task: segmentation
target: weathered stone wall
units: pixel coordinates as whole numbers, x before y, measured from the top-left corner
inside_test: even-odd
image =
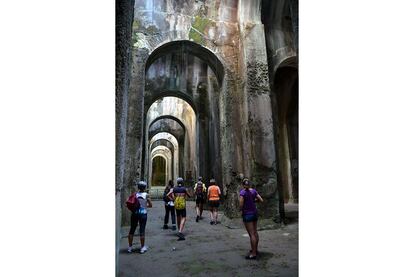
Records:
[[[273,217],[279,219],[276,170],[276,158],[274,146],[274,137],[273,130],[272,109],[270,99],[270,93],[268,69],[264,27],[261,21],[261,12],[260,7],[261,1],[240,1],[239,10],[240,37],[241,43],[240,68],[243,73],[243,89],[246,113],[243,119],[243,128],[246,133],[246,137],[245,141],[248,166],[247,174],[253,182],[264,199],[266,204],[259,208],[259,212],[266,217]]]
[[[143,133],[143,127],[145,123],[144,110],[144,103],[143,99],[144,91],[144,85],[145,67],[146,61],[149,55],[147,49],[133,49],[132,54],[132,59],[131,80],[129,88],[128,103],[128,117],[126,143],[125,166],[124,182],[125,188],[121,196],[122,202],[123,204],[125,202],[127,197],[133,189],[132,182],[135,179],[141,179],[143,174],[142,157],[145,152],[145,148],[143,146],[143,140],[145,137]],[[122,225],[129,225],[130,215],[129,211],[125,207],[122,211]]]
[[[279,217],[276,172],[276,162],[272,113],[270,101],[269,72],[265,37],[276,34],[276,40],[283,39],[282,41],[268,43],[271,47],[270,60],[282,61],[292,52],[294,39],[293,33],[279,32],[279,25],[284,27],[286,22],[265,30],[261,20],[261,1],[229,0],[225,1],[207,0],[203,1],[187,0],[180,1],[166,0],[137,0],[135,4],[132,41],[134,46],[134,56],[129,102],[127,152],[125,182],[130,182],[133,177],[143,177],[145,163],[142,158],[146,156],[143,138],[145,129],[148,123],[145,114],[152,102],[160,97],[176,95],[194,106],[197,116],[197,128],[196,153],[204,157],[197,160],[199,171],[197,175],[214,175],[223,191],[227,216],[239,216],[238,205],[238,193],[242,176],[250,177],[266,200],[259,208],[262,214],[268,217]],[[275,6],[285,9],[285,5],[279,4]],[[284,15],[284,11],[277,15]]]
[[[131,52],[131,41],[133,14],[133,10],[134,0],[117,0],[116,3],[116,185],[115,189],[116,193],[116,274],[118,275],[119,271],[118,264],[118,259],[120,239],[120,231],[122,212],[122,204],[123,204],[121,195],[124,187],[124,173],[126,169],[125,163],[127,111],[128,107],[128,89],[130,80]]]
[[[267,0],[263,0],[262,18],[265,28],[267,49],[269,64],[269,69],[273,118],[274,123],[275,147],[278,159],[278,163],[276,167],[277,171],[278,182],[282,184],[279,187],[278,194],[280,199],[284,198],[285,202],[294,202],[292,190],[291,162],[289,152],[289,142],[286,124],[286,109],[289,105],[290,95],[292,91],[289,87],[297,78],[298,54],[298,4],[297,0],[277,0],[273,1]],[[284,68],[296,68],[296,73],[286,75],[282,73]],[[280,208],[283,214],[283,204]]]
[[[270,75],[272,78],[281,64],[287,61],[292,62],[297,64],[297,48],[298,28],[297,5],[297,0],[263,0],[262,20],[265,27],[267,52],[269,57]]]

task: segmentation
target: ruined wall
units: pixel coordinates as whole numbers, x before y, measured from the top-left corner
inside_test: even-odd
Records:
[[[297,0],[274,0],[276,1],[263,0],[262,19],[265,26],[267,50],[269,63],[270,82],[272,93],[272,99],[275,140],[275,146],[278,159],[277,172],[278,180],[282,185],[278,191],[279,197],[287,202],[294,202],[292,186],[292,174],[297,168],[298,160],[296,160],[294,167],[291,167],[291,158],[289,152],[289,143],[286,118],[286,110],[289,105],[290,95],[292,91],[289,87],[294,79],[297,78],[298,54],[298,4]],[[290,74],[283,74],[284,68],[296,68],[296,73]],[[297,184],[297,173],[296,174],[295,180]],[[280,208],[283,209],[283,204]]]
[[[297,48],[298,34],[298,10],[297,0],[263,0],[262,21],[265,26],[267,50],[269,58],[270,74],[271,80],[282,63],[287,62],[292,63],[297,66],[298,46]]]
[[[270,95],[268,68],[264,27],[261,21],[261,1],[252,1],[239,1],[239,20],[241,52],[239,58],[239,64],[243,79],[242,86],[245,112],[242,123],[245,134],[244,149],[248,160],[246,174],[253,182],[265,201],[265,205],[259,205],[259,213],[266,217],[272,217],[280,220],[278,206],[277,184],[276,171],[276,158],[274,146],[274,141],[272,111]]]
[[[125,163],[126,151],[126,132],[128,101],[128,89],[131,75],[130,71],[131,65],[131,41],[133,14],[133,9],[134,1],[122,0],[116,1],[116,127],[116,182],[115,186],[116,200],[116,272],[117,276],[119,272],[118,263],[119,248],[121,236],[120,231],[122,213],[122,192],[124,188],[124,173],[126,169]]]
[[[225,1],[207,0],[203,1],[187,0],[180,1],[166,0],[137,0],[135,4],[133,28],[134,61],[136,65],[132,72],[134,81],[131,85],[130,107],[133,106],[136,112],[130,110],[131,134],[139,134],[138,124],[147,124],[140,108],[148,104],[144,96],[144,92],[150,92],[143,81],[145,74],[145,64],[148,58],[163,71],[159,82],[155,73],[160,71],[149,72],[148,88],[177,88],[177,93],[191,94],[194,105],[198,105],[196,109],[202,111],[198,115],[199,149],[207,144],[212,145],[210,149],[202,154],[209,159],[200,162],[204,168],[215,161],[215,172],[220,172],[219,183],[223,191],[227,216],[239,216],[237,199],[242,175],[251,177],[268,200],[260,208],[263,215],[275,217],[278,215],[276,194],[275,159],[273,137],[272,122],[269,95],[269,84],[264,29],[260,21],[260,1],[229,0]],[[130,140],[129,152],[132,157],[130,165],[126,170],[135,171],[138,175],[143,173],[141,158],[145,153],[139,152],[143,145],[141,140],[135,138]],[[184,49],[191,55],[169,56],[157,51],[172,42],[191,41],[198,45],[186,44]],[[175,68],[171,66],[175,59],[185,66]],[[199,105],[207,100],[209,105]]]
[[[144,91],[144,85],[145,67],[146,61],[149,55],[147,49],[133,49],[132,54],[132,59],[131,80],[129,88],[128,101],[128,113],[126,141],[125,168],[123,182],[125,187],[121,196],[122,204],[126,201],[127,196],[134,190],[133,183],[133,179],[142,179],[143,173],[142,158],[145,154],[145,149],[143,146],[145,136],[143,132],[143,128],[146,121],[144,114],[144,103],[143,99]],[[122,225],[129,225],[130,215],[129,211],[125,207],[122,211]]]

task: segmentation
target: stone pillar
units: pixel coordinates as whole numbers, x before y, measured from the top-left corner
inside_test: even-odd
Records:
[[[298,51],[298,34],[299,30],[298,21],[298,0],[292,0],[289,2],[290,6],[290,10],[292,22],[292,27],[294,35],[294,46],[296,51]]]
[[[279,199],[277,192],[276,157],[273,129],[272,110],[270,94],[268,67],[264,26],[261,21],[261,13],[259,8],[262,1],[256,0],[251,1],[239,1],[239,16],[241,47],[241,66],[245,83],[243,90],[246,103],[246,112],[247,116],[246,127],[247,132],[246,137],[245,144],[247,144],[248,164],[249,171],[247,174],[256,186],[258,191],[264,199],[264,203],[259,205],[259,212],[266,217],[273,217],[280,222]]]
[[[239,84],[241,80],[238,77],[233,71],[226,69],[226,71],[219,99],[220,105],[220,147],[222,167],[222,182],[225,212],[226,216],[231,217],[235,217],[240,216],[238,205],[238,191],[240,187],[240,174],[246,171],[245,162],[245,157],[242,128],[241,120],[243,112],[243,98]]]
[[[129,89],[128,106],[128,113],[126,145],[125,174],[124,178],[125,188],[122,196],[122,200],[125,200],[132,190],[132,181],[136,178],[142,178],[141,174],[141,170],[143,150],[142,147],[145,136],[143,133],[145,121],[144,114],[144,101],[145,79],[145,66],[148,55],[148,49],[144,48],[133,48],[132,55],[132,60],[131,81]],[[129,211],[123,208],[122,225],[129,225]]]
[[[118,0],[116,3],[116,190],[116,236],[115,240],[116,250],[116,274],[118,277],[119,271],[119,248],[121,237],[120,226],[121,228],[122,206],[121,192],[124,186],[123,179],[124,181],[126,140],[126,129],[128,105],[128,90],[130,78],[131,50],[131,42],[133,15],[134,0]]]

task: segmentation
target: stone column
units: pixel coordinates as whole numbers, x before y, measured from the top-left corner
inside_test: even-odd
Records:
[[[268,67],[264,26],[261,21],[260,0],[253,0],[251,1],[239,1],[239,16],[241,47],[241,66],[245,83],[243,90],[246,103],[246,109],[247,117],[246,128],[247,132],[245,142],[247,145],[246,153],[249,155],[247,159],[249,171],[247,174],[256,186],[258,191],[264,199],[264,203],[259,205],[259,212],[266,217],[272,217],[280,221],[279,202],[277,191],[276,158],[273,129],[272,110],[270,94]]]
[[[144,116],[144,101],[145,79],[145,66],[148,55],[148,49],[144,48],[133,48],[132,55],[132,60],[131,81],[129,89],[128,106],[128,113],[126,145],[125,174],[124,178],[125,188],[122,199],[125,200],[132,190],[132,182],[135,178],[142,179],[141,170],[143,150],[142,147],[145,136],[143,133],[145,121]],[[122,225],[128,225],[129,221],[129,211],[123,208]]]
[[[294,46],[296,51],[298,51],[298,34],[299,30],[298,21],[298,0],[292,0],[289,2],[290,8],[289,6],[292,20],[292,27],[294,35]]]
[[[131,49],[131,42],[134,0],[120,0],[116,2],[116,191],[116,247],[116,275],[119,275],[119,268],[118,264],[119,256],[119,248],[121,237],[120,226],[121,228],[122,206],[121,192],[124,186],[123,179],[124,181],[126,140],[126,129],[128,105],[128,90],[130,79]]]
[[[227,69],[223,81],[222,90],[219,97],[220,107],[220,145],[222,172],[222,181],[225,212],[226,216],[231,217],[235,217],[240,216],[238,205],[238,191],[241,180],[237,177],[245,171],[245,154],[243,144],[242,119],[243,109],[243,96],[239,85],[241,80],[234,71]]]

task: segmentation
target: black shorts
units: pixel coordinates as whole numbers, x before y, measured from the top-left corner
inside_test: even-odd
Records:
[[[204,200],[204,196],[200,195],[197,195],[196,198],[196,204],[204,203],[205,201]]]
[[[176,214],[178,218],[179,216],[182,217],[186,217],[186,209],[184,209],[180,210],[176,209]]]
[[[131,225],[130,229],[129,234],[132,235],[134,234],[139,222],[139,232],[140,236],[145,236],[145,230],[147,219],[147,214],[142,214],[132,213],[131,216]]]
[[[218,208],[220,203],[219,200],[215,200],[213,201],[209,201],[209,203],[210,207],[214,208]]]

